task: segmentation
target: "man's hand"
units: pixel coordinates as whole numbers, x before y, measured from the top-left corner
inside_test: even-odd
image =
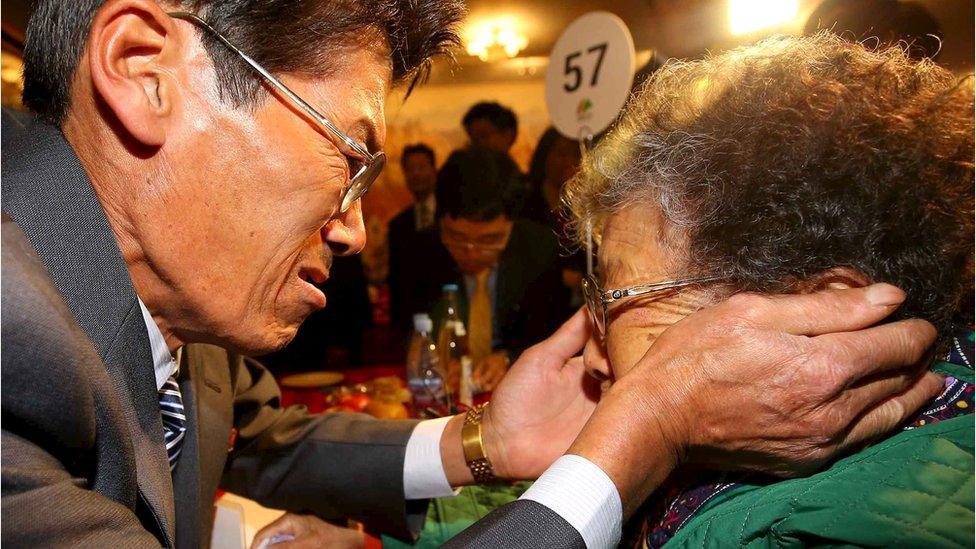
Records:
[[[942,379],[924,372],[924,358],[936,335],[933,326],[921,320],[909,320],[871,327],[897,309],[905,294],[890,285],[876,284],[862,289],[830,290],[808,295],[776,296],[739,295],[684,319],[662,334],[637,366],[608,390],[569,453],[582,455],[602,468],[618,487],[627,517],[682,460],[704,463],[714,467],[756,470],[783,476],[812,471],[845,449],[872,440],[897,426],[941,389]]]
[[[535,479],[567,450],[591,415],[599,398],[599,383],[586,373],[579,354],[589,335],[589,324],[582,309],[569,320],[552,336],[522,353],[496,388],[483,421],[484,442],[497,476],[508,479]],[[441,442],[441,455],[448,481],[455,486],[472,483],[473,479],[464,461],[460,441],[461,416],[457,416],[446,426]]]
[[[586,373],[580,353],[588,338],[590,326],[584,310],[580,310],[549,338],[523,352],[493,393],[483,424],[486,447],[498,477],[510,479],[535,479],[568,449],[593,412],[600,397],[599,382]]]
[[[346,549],[359,549],[365,547],[365,534],[357,530],[337,526],[311,515],[299,515],[287,513],[275,521],[261,529],[255,536],[251,546],[252,549],[272,548],[277,549],[311,549],[324,547]]]

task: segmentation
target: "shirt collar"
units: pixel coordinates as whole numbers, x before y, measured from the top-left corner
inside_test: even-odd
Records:
[[[464,273],[463,278],[465,285],[466,293],[470,299],[477,290],[477,276],[475,275]],[[487,284],[493,305],[494,301],[495,285],[497,280],[498,266],[497,264],[490,269],[487,280]]]
[[[414,208],[415,213],[419,213],[422,205],[428,210],[433,218],[436,208],[436,196],[432,193],[423,200],[421,201],[415,201],[413,208]]]
[[[161,389],[164,383],[177,372],[177,361],[170,352],[161,331],[143,302],[137,297],[147,329],[154,363],[155,378],[157,390]],[[177,352],[179,355],[180,348]]]

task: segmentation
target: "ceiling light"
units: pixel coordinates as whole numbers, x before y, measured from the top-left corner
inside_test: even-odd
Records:
[[[498,18],[484,21],[470,27],[466,35],[466,51],[470,55],[479,57],[483,61],[489,62],[507,58],[515,58],[527,45],[528,41],[525,36],[517,31],[514,18]]]
[[[728,16],[730,33],[734,35],[746,35],[760,30],[777,27],[791,21],[797,16],[799,9],[798,0],[728,0]]]

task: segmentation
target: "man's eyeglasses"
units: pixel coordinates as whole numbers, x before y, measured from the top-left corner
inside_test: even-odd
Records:
[[[263,67],[234,45],[202,18],[189,12],[169,12],[169,17],[188,21],[204,29],[225,46],[240,57],[288,101],[307,116],[323,131],[338,140],[337,147],[346,157],[349,168],[350,181],[343,193],[340,203],[340,213],[346,211],[365,194],[378,177],[386,162],[385,152],[370,153],[364,145],[350,137],[317,111]]]
[[[473,242],[446,237],[442,237],[442,241],[446,247],[461,250],[465,250],[483,255],[495,255],[501,253],[507,246],[507,242],[493,243],[489,244]]]

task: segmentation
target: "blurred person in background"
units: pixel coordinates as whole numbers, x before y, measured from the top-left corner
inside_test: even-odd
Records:
[[[561,222],[559,218],[561,211],[560,193],[564,184],[576,174],[579,169],[581,160],[581,151],[579,141],[567,138],[550,126],[541,137],[532,156],[528,178],[529,192],[521,216],[548,225],[561,230]]]
[[[579,169],[582,155],[579,141],[566,138],[554,128],[550,127],[541,137],[532,156],[528,178],[528,197],[521,216],[549,227],[557,239],[564,240],[570,238],[564,226],[564,213],[560,198],[563,185],[573,177]],[[571,246],[566,246],[559,254],[562,282],[572,308],[579,307],[582,303],[581,285],[585,268],[585,255]]]
[[[916,63],[900,47],[874,51],[824,32],[808,38],[773,39],[691,63],[665,65],[630,102],[618,127],[595,148],[592,159],[564,191],[584,244],[589,225],[599,246],[599,276],[587,282],[588,303],[597,324],[583,355],[588,369],[621,382],[668,327],[733,295],[812,292],[820,289],[860,287],[881,281],[898,285],[908,296],[895,317],[915,316],[930,321],[938,330],[937,354],[924,360],[945,379],[943,391],[893,435],[801,480],[779,481],[764,476],[727,473],[720,455],[710,464],[678,470],[636,516],[630,544],[636,547],[773,546],[973,546],[973,443],[973,80],[960,80],[927,60]]]
[[[462,124],[468,136],[470,144],[475,147],[486,147],[508,155],[517,137],[518,131],[518,121],[514,111],[496,102],[479,102],[471,107],[463,117]]]
[[[445,283],[457,283],[460,289],[462,319],[466,322],[475,368],[475,380],[486,390],[492,389],[507,369],[509,360],[556,328],[571,312],[564,292],[559,292],[558,244],[550,229],[517,216],[525,197],[525,188],[519,169],[506,154],[487,148],[472,147],[455,152],[439,171],[436,191],[440,237],[447,254],[447,266],[438,270],[438,288]]]
[[[401,165],[407,187],[414,198],[414,203],[391,220],[387,234],[389,250],[389,266],[390,310],[392,324],[404,330],[410,330],[412,314],[426,311],[430,303],[438,297],[440,291],[429,283],[429,264],[436,258],[443,257],[436,254],[440,246],[437,227],[435,187],[437,175],[434,151],[424,143],[405,146],[401,156]]]

